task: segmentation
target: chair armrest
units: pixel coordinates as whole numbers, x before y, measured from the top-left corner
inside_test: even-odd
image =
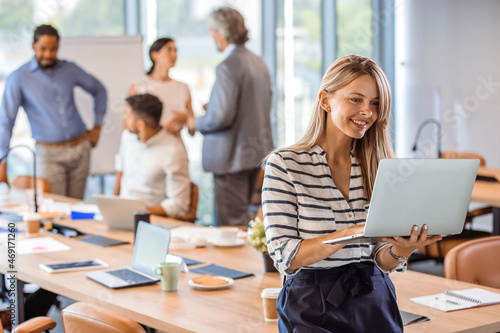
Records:
[[[483,207],[481,208],[476,209],[467,212],[466,219],[467,222],[471,222],[473,218],[483,215],[490,214],[492,213],[492,207]]]
[[[14,333],[41,333],[56,327],[56,322],[50,318],[46,317],[35,317],[24,322],[16,326],[12,331]]]

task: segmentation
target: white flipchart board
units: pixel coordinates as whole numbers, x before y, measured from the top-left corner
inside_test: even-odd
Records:
[[[72,61],[100,80],[106,88],[108,96],[107,110],[98,144],[92,151],[90,171],[90,175],[102,175],[114,172],[114,156],[118,152],[123,123],[124,101],[131,85],[144,76],[142,41],[142,36],[119,36],[117,37],[65,37],[61,39],[58,58]],[[91,129],[94,124],[93,98],[81,88],[75,88],[75,98],[77,107],[87,128]]]

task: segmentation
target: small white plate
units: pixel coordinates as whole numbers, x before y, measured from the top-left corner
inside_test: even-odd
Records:
[[[213,239],[212,239],[207,240],[207,241],[217,247],[231,248],[232,247],[239,247],[244,245],[246,241],[245,239],[238,239],[233,243],[219,243],[217,240]]]
[[[199,284],[195,283],[192,279],[188,281],[188,283],[193,289],[200,290],[218,290],[230,288],[233,286],[234,282],[235,281],[231,278],[220,276],[216,276],[213,278],[219,278],[228,281],[228,284],[222,285],[218,285],[212,286]]]

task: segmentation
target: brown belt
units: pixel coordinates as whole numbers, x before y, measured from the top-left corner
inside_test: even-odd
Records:
[[[36,144],[41,146],[50,147],[72,147],[80,143],[85,140],[89,140],[88,139],[87,133],[83,135],[74,139],[66,141],[54,143],[37,141]]]

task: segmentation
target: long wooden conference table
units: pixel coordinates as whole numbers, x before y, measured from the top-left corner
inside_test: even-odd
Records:
[[[200,291],[189,288],[188,280],[199,275],[191,272],[181,274],[177,292],[163,292],[160,285],[156,285],[117,290],[112,290],[86,278],[85,271],[50,274],[38,268],[40,263],[46,264],[97,258],[103,260],[113,268],[129,266],[131,261],[133,245],[123,245],[104,248],[59,235],[43,232],[40,236],[53,238],[69,246],[71,250],[65,251],[17,255],[17,278],[23,281],[36,284],[48,290],[73,299],[98,305],[148,326],[166,332],[277,332],[277,323],[264,321],[260,293],[264,288],[281,286],[280,275],[276,273],[265,273],[263,261],[260,253],[247,245],[236,248],[217,248],[210,245],[204,248],[170,252],[184,257],[201,261],[205,264],[215,264],[255,274],[255,276],[236,280],[232,289],[213,291]],[[429,317],[431,321],[405,326],[405,332],[500,332],[500,304],[484,307],[445,313],[411,302],[409,298],[440,293],[445,290],[465,289],[478,286],[465,283],[410,271],[404,273],[394,273],[390,275],[396,287],[400,309]],[[57,222],[94,234],[98,234],[118,239],[132,241],[133,236],[131,231],[107,230],[102,222],[65,219]],[[0,251],[5,251],[0,256],[0,272],[5,274],[8,270],[5,243],[6,237],[2,237]],[[173,223],[179,226],[192,225],[174,220],[153,216],[152,223],[167,226]],[[486,288],[485,289],[500,293],[498,289]]]

